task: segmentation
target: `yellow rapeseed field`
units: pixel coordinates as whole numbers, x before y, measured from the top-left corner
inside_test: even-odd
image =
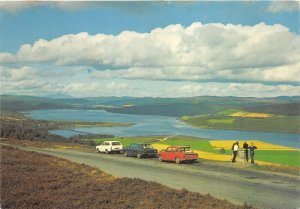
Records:
[[[271,114],[261,113],[249,112],[251,113],[247,112],[238,112],[234,113],[228,116],[237,117],[242,117],[257,118],[268,118],[274,116]]]
[[[232,158],[232,156],[231,155],[223,154],[219,154],[207,152],[197,150],[193,150],[194,152],[198,154],[200,159],[212,160],[217,161],[225,161],[230,162]],[[152,144],[153,147],[159,151],[167,148],[169,145],[162,144],[156,143],[157,144]],[[275,165],[280,166],[279,164],[266,162],[262,161],[255,160],[257,161],[255,162],[261,165]]]
[[[194,152],[198,154],[201,159],[213,160],[224,161],[229,161],[231,160],[231,156],[230,155],[226,155],[211,153],[197,150],[193,150]],[[167,148],[170,145],[160,144],[152,144],[153,147],[159,151]]]
[[[160,151],[167,148],[169,145],[154,143],[156,144],[152,144],[153,147],[159,151]]]
[[[252,141],[256,147],[261,150],[287,150],[291,151],[292,150],[296,150],[297,152],[297,149],[283,146],[279,145],[272,144],[265,142],[257,140],[248,140],[247,142],[250,147]],[[232,145],[235,141],[233,140],[209,140],[210,143],[214,148],[219,149],[223,148],[226,149],[231,149]],[[240,147],[242,147],[245,140],[240,140],[239,143]]]

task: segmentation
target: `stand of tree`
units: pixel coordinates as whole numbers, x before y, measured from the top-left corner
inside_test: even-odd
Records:
[[[85,139],[108,138],[114,138],[114,135],[102,134],[81,134],[72,136],[68,138],[50,133],[49,130],[53,129],[53,121],[38,120],[34,120],[26,118],[22,118],[11,120],[6,119],[1,117],[0,126],[0,138],[11,138],[21,140],[28,140],[45,141],[62,142],[66,142],[84,144],[94,146],[93,140],[87,140]]]

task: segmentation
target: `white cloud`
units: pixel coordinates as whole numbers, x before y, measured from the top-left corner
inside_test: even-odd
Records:
[[[83,82],[73,82],[68,84],[64,84],[63,88],[60,91],[68,94],[82,97],[91,96],[100,96],[98,95],[105,96],[122,96],[127,94],[134,89],[134,87],[124,83],[118,83],[110,82],[112,83],[98,82],[87,82],[89,83]]]
[[[287,1],[272,1],[267,9],[267,11],[274,13],[281,12],[288,12],[299,11],[300,9],[300,4],[299,0],[289,0]]]
[[[184,85],[180,87],[177,87],[170,89],[170,92],[176,92],[175,97],[198,96],[208,95],[215,96],[226,96],[249,97],[273,97],[285,95],[288,96],[298,96],[300,91],[300,87],[291,85],[266,85],[258,83],[203,83],[201,84],[192,84]]]
[[[4,81],[12,82],[10,81],[20,81],[29,80],[33,78],[37,75],[37,71],[34,69],[30,67],[26,66],[24,66],[20,68],[6,68],[2,66],[0,66],[0,71],[1,79],[2,83]]]
[[[45,6],[45,5],[63,10],[72,11],[81,9],[89,7],[94,7],[95,5],[99,5],[99,2],[87,1],[82,1],[78,0],[72,1],[30,1],[22,0],[20,1],[0,1],[0,11],[4,11],[12,13],[16,13],[20,11],[34,7]]]
[[[269,97],[285,95],[288,96],[298,96],[300,91],[300,87],[286,84],[274,85],[267,85],[259,83],[230,83],[208,82],[199,83],[191,82],[154,81],[140,81],[107,79],[66,81],[63,79],[53,79],[47,80],[39,78],[37,71],[29,67],[23,67],[18,69],[10,68],[10,71],[0,68],[1,76],[1,94],[16,94],[39,95],[43,95],[51,93],[63,93],[78,97],[95,96],[128,96],[143,97],[147,96],[156,97],[186,97],[207,95],[216,96],[234,96],[247,97],[251,96],[260,97]]]
[[[9,63],[17,61],[16,58],[16,57],[9,53],[0,53],[0,63]]]
[[[267,25],[263,23],[253,26],[194,23],[186,28],[180,25],[170,25],[164,28],[157,28],[148,33],[140,33],[125,31],[116,36],[103,34],[91,35],[84,33],[65,35],[49,41],[41,39],[32,44],[26,44],[21,46],[17,54],[0,53],[0,61],[4,63],[13,61],[35,63],[45,63],[63,66],[68,65],[75,65],[98,66],[99,71],[93,74],[99,77],[104,78],[119,77],[129,79],[174,80],[207,81],[221,80],[226,81],[239,80],[243,82],[247,80],[269,82],[299,82],[296,74],[300,74],[299,68],[300,58],[300,36],[292,33],[285,27],[281,25]]]
[[[128,85],[123,83],[118,83],[112,82],[106,85],[107,89],[108,89],[113,91],[118,90],[116,91],[121,90],[128,88]]]
[[[69,78],[75,76],[82,75],[88,71],[85,68],[81,67],[65,67],[57,69],[56,68],[42,67],[33,67],[29,66],[15,67],[8,67],[0,66],[0,69],[1,81],[16,81],[25,80],[36,79],[40,79],[44,80],[49,78],[50,79]]]
[[[115,70],[95,71],[90,74],[91,79],[111,79],[115,78],[130,79],[157,80],[192,81],[221,81],[247,82],[280,83],[295,83],[300,82],[300,77],[298,76],[300,73],[300,66],[298,63],[297,65],[273,67],[252,68],[238,69],[227,69],[216,71],[207,71],[206,69],[194,67],[173,67],[151,68],[132,68],[119,70]]]
[[[191,95],[195,95],[202,91],[203,89],[203,87],[202,86],[198,84],[198,85],[193,84],[190,84],[182,86],[177,89],[176,88],[176,93],[181,94],[187,94],[187,93]]]
[[[37,2],[32,2],[26,1],[28,2],[23,1],[25,2],[19,1],[20,2],[14,1],[0,1],[0,11],[5,11],[13,13],[15,13],[24,9],[28,9],[29,8],[33,5],[37,4]]]

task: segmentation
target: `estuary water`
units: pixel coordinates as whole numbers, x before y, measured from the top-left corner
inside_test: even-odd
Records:
[[[66,120],[87,121],[133,123],[134,125],[126,127],[116,126],[118,127],[94,127],[76,128],[75,131],[79,131],[96,134],[111,134],[117,136],[137,136],[160,135],[183,135],[216,140],[261,140],[267,142],[296,148],[300,148],[300,135],[292,133],[263,132],[247,131],[225,130],[196,128],[188,125],[174,117],[143,115],[121,114],[107,112],[103,110],[54,109],[56,110],[38,110],[28,111],[28,116],[35,119],[54,120]],[[51,133],[67,137],[78,134],[77,132],[66,130],[53,130]]]

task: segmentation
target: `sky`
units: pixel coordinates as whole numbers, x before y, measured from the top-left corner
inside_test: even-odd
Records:
[[[177,2],[171,1],[149,2],[70,2],[62,1],[58,2],[0,1],[0,58],[1,94],[33,95],[40,96],[56,94],[65,94],[78,97],[121,96],[146,97],[182,97],[205,96],[271,97],[282,96],[300,96],[300,70],[299,1],[197,1]]]

